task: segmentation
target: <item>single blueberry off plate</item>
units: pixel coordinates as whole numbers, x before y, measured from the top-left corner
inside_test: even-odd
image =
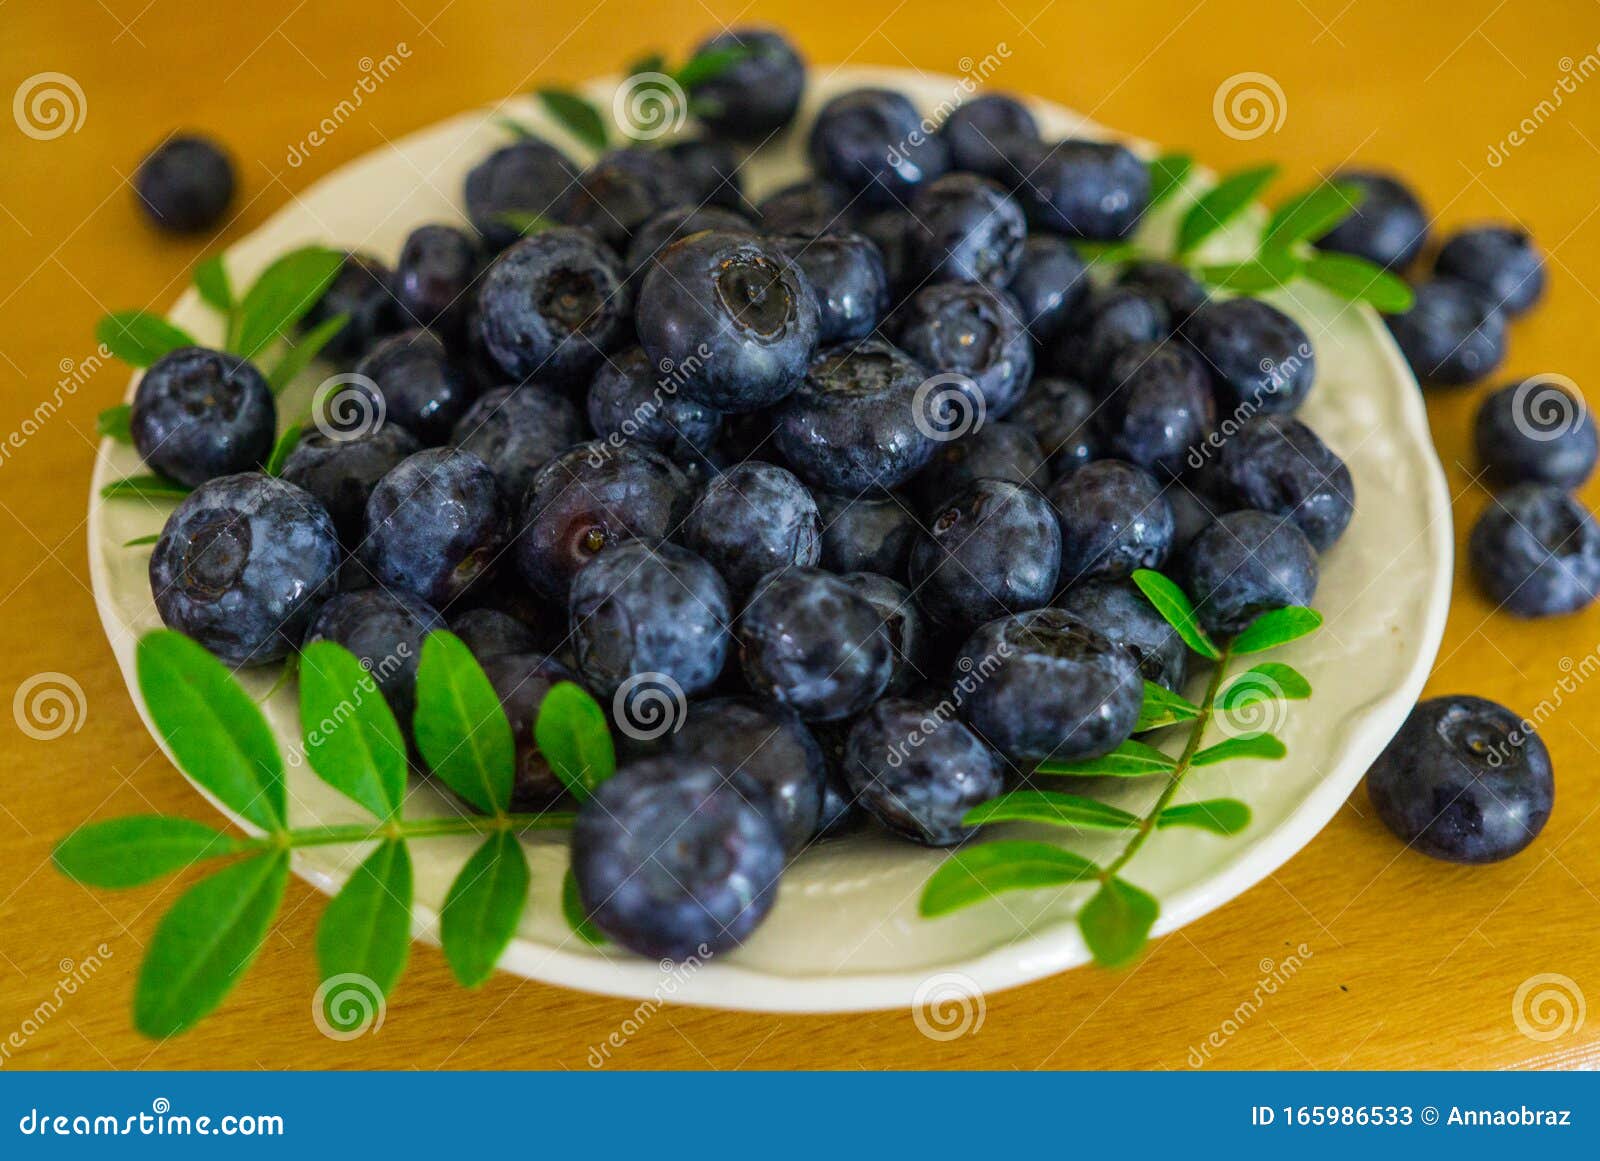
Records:
[[[1350,464],[1360,504],[1344,536],[1322,559],[1316,605],[1326,618],[1324,630],[1272,654],[1307,675],[1316,696],[1289,714],[1279,732],[1289,751],[1283,762],[1233,762],[1196,772],[1183,789],[1183,800],[1228,796],[1246,801],[1254,814],[1250,828],[1230,840],[1185,827],[1163,831],[1129,871],[1132,880],[1161,901],[1156,934],[1172,931],[1227,902],[1273,871],[1315,836],[1342,804],[1416,702],[1442,633],[1452,563],[1448,498],[1415,383],[1378,317],[1303,284],[1269,299],[1302,325],[1316,347],[1318,380],[1299,416]],[[1088,895],[1085,887],[1014,894],[937,919],[923,919],[915,910],[922,886],[949,855],[862,829],[804,853],[785,874],[769,917],[742,948],[673,975],[671,997],[685,1003],[760,1010],[833,1011],[906,1007],[929,977],[956,971],[987,992],[1037,979],[1089,960],[1073,917]],[[460,115],[358,160],[302,191],[259,231],[228,249],[227,261],[237,286],[295,245],[323,243],[396,261],[407,236],[424,222],[465,223],[459,196],[467,171],[507,140],[493,116],[508,113],[585,162],[591,159],[528,99]],[[530,837],[531,901],[500,968],[553,984],[639,998],[660,994],[664,973],[655,961],[575,939],[562,916],[559,893],[569,854],[565,834]],[[97,497],[103,484],[144,471],[133,449],[107,441],[101,449],[89,511],[91,572],[102,620],[137,704],[132,660],[138,636],[160,626],[147,578],[148,549],[123,547],[128,540],[159,531],[169,506]],[[804,128],[826,99],[852,88],[875,85],[906,93],[924,116],[947,104],[958,80],[908,71],[867,68],[817,69],[797,126],[746,168],[746,188],[755,200],[807,177]],[[414,844],[418,936],[437,940],[437,909],[472,844],[464,839]],[[292,823],[362,823],[361,812],[302,765],[288,768]],[[330,894],[358,864],[359,850],[328,847],[295,851],[294,871]],[[1112,135],[1060,106],[1029,99],[1028,108],[1048,137]],[[207,344],[221,339],[219,320],[190,292],[170,317]],[[299,732],[293,684],[269,697],[263,709],[286,748]],[[1140,226],[1138,238],[1169,251],[1183,199],[1172,199]],[[1237,260],[1249,252],[1249,227],[1244,222],[1206,242],[1207,261]],[[310,370],[278,401],[281,415],[296,415],[328,369]],[[1117,805],[1142,812],[1160,789],[1154,780],[1127,779]],[[414,784],[407,810],[419,816],[452,811],[430,785]],[[249,689],[263,696],[278,675],[272,666],[240,674]],[[1073,836],[1072,847],[1096,859],[1118,840]],[[588,96],[609,111],[616,80],[589,85]],[[995,837],[1062,838],[1007,823]],[[1129,142],[1144,157],[1156,148]]]

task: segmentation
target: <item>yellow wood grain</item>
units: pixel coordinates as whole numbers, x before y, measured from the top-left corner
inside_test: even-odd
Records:
[[[1051,97],[1130,133],[1188,148],[1218,168],[1271,158],[1285,163],[1287,188],[1352,159],[1394,166],[1409,174],[1447,228],[1472,219],[1520,217],[1551,252],[1548,304],[1514,329],[1508,373],[1560,372],[1584,383],[1599,370],[1600,79],[1559,89],[1565,69],[1600,51],[1600,9],[1584,1],[1496,5],[1493,0],[1109,3],[1032,0],[884,3],[589,0],[549,4],[488,0],[358,0],[337,4],[181,4],[167,0],[8,0],[0,10],[0,98],[38,72],[65,72],[82,88],[87,112],[77,133],[34,141],[0,117],[0,532],[1,696],[41,673],[67,674],[84,692],[77,730],[39,741],[0,715],[0,1057],[5,1067],[592,1067],[591,1050],[634,1021],[605,1067],[1075,1068],[1511,1066],[1600,1057],[1600,1013],[1555,1041],[1525,1037],[1513,1017],[1513,996],[1531,976],[1559,972],[1600,1003],[1600,838],[1594,690],[1570,691],[1543,731],[1558,768],[1557,810],[1537,844],[1507,865],[1462,870],[1401,851],[1357,794],[1307,850],[1233,904],[1155,945],[1137,969],[1116,975],[1086,969],[988,998],[981,1028],[946,1043],[925,1038],[906,1012],[806,1018],[647,1008],[498,976],[473,994],[455,988],[437,951],[418,945],[379,1034],[335,1044],[312,1026],[313,934],[322,899],[297,880],[257,966],[219,1014],[187,1037],[157,1045],[135,1035],[127,1013],[141,950],[178,884],[102,895],[67,884],[47,866],[51,843],[83,819],[143,811],[211,814],[154,747],[134,714],[93,610],[86,572],[84,511],[98,409],[121,398],[126,374],[112,363],[73,383],[97,317],[108,308],[169,306],[206,244],[158,238],[137,219],[125,181],[145,148],[177,125],[220,134],[240,160],[240,213],[222,241],[238,240],[320,174],[444,116],[534,85],[609,71],[646,46],[680,50],[717,21],[771,21],[792,28],[813,61],[875,63],[947,72],[1006,47],[990,84]],[[1512,622],[1460,582],[1431,692],[1474,691],[1528,712],[1594,665],[1600,609],[1547,625]],[[1466,436],[1480,389],[1430,395],[1431,420],[1456,500],[1458,546],[1483,502]],[[1241,141],[1218,131],[1211,98],[1223,79],[1247,71],[1268,73],[1283,90],[1287,115],[1276,133]],[[411,57],[297,167],[288,153],[360,80],[362,57],[381,58],[404,41]],[[1488,153],[1520,125],[1524,140],[1493,166]],[[1288,972],[1294,973],[1258,997],[1261,978]]]

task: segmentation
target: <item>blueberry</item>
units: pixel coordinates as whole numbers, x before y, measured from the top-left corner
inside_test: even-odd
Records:
[[[586,228],[618,254],[626,252],[632,234],[650,219],[669,207],[694,202],[694,185],[678,163],[664,151],[644,146],[610,150],[568,185],[555,208],[554,217],[568,226]]]
[[[199,135],[182,135],[169,138],[144,158],[134,176],[134,189],[147,217],[157,226],[173,233],[193,233],[211,229],[221,221],[233,197],[236,182],[231,157],[213,140]]]
[[[366,508],[366,535],[361,552],[364,564],[382,584],[407,589],[443,609],[494,567],[507,539],[507,508],[489,466],[475,454],[452,447],[420,451],[397,465],[373,489]]]
[[[731,146],[724,142],[708,139],[688,139],[674,142],[664,147],[664,152],[676,162],[693,189],[692,201],[698,205],[716,205],[748,215],[754,209],[745,198],[739,159]]]
[[[964,720],[987,743],[1015,761],[1072,761],[1104,755],[1127,739],[1136,724],[1143,698],[1142,678],[1133,653],[1060,609],[1044,608],[993,621],[979,628],[963,646],[956,667],[955,699]]]
[[[1032,234],[1024,241],[1017,271],[1006,288],[1018,303],[1025,328],[1037,346],[1048,346],[1082,307],[1087,297],[1089,284],[1086,264],[1069,241],[1053,234]]]
[[[859,713],[879,697],[892,677],[894,654],[875,607],[840,577],[812,568],[791,567],[774,572],[764,579],[744,609],[736,629],[740,658],[747,681],[756,693],[789,706],[807,720],[835,721]]]
[[[519,387],[501,387],[485,392],[456,423],[451,437],[455,446],[479,456],[490,468],[508,505],[519,503],[539,469],[585,437],[586,429],[578,409],[564,396],[537,383]]]
[[[179,503],[167,520],[151,557],[148,573],[155,604],[165,625],[191,637],[229,665],[260,664],[278,660],[297,648],[321,602],[334,593],[341,554],[333,522],[316,498],[291,484],[253,471],[205,481]]]
[[[798,478],[780,466],[751,460],[729,468],[705,488],[687,517],[681,533],[682,541],[714,566],[737,597],[747,595],[764,574],[787,565],[812,566],[820,559],[822,526],[816,502]]]
[[[918,221],[906,210],[896,208],[878,211],[862,218],[857,228],[877,246],[882,254],[892,299],[898,299],[915,289],[913,274],[913,256],[923,245],[925,232]]]
[[[469,294],[479,270],[479,256],[476,240],[461,229],[444,224],[426,224],[412,231],[403,245],[393,279],[395,299],[409,325],[434,328],[447,336],[460,335],[469,304]]]
[[[1185,470],[1191,451],[1204,442],[1216,423],[1215,405],[1207,369],[1191,349],[1174,340],[1153,344],[1135,344],[1123,349],[1109,364],[1107,381],[1111,392],[1097,414],[1105,454],[1132,462],[1162,477],[1175,477]]]
[[[984,94],[956,105],[939,130],[948,148],[952,169],[985,175],[1011,188],[1019,184],[1023,174],[1017,169],[1017,160],[1039,144],[1039,131],[1035,119],[1021,102],[1005,94]]]
[[[811,729],[824,755],[827,770],[819,824],[812,838],[813,842],[836,837],[849,832],[863,819],[863,812],[857,805],[843,772],[850,723],[813,723]]]
[[[1352,476],[1346,464],[1306,425],[1291,417],[1266,415],[1250,418],[1223,444],[1217,462],[1224,494],[1234,507],[1255,509],[1292,519],[1317,551],[1325,551],[1340,539],[1353,514],[1355,498]]]
[[[1309,606],[1316,592],[1319,572],[1314,548],[1290,518],[1248,509],[1222,515],[1195,538],[1184,557],[1184,586],[1195,603],[1200,622],[1210,631],[1230,636],[1241,631],[1261,613],[1288,606]]]
[[[1054,604],[1083,624],[1092,626],[1109,640],[1127,647],[1136,659],[1142,677],[1180,694],[1187,676],[1188,650],[1182,639],[1131,581],[1094,581],[1077,585],[1066,591]]]
[[[614,443],[625,439],[656,449],[678,460],[691,460],[710,451],[722,427],[722,415],[715,408],[688,398],[679,389],[669,367],[665,372],[652,363],[638,347],[607,360],[599,369],[589,387],[587,406],[589,422],[597,436]]]
[[[355,377],[345,389],[370,397],[376,392],[368,407],[354,409],[360,426],[369,426],[369,416],[382,414],[387,422],[399,424],[426,446],[436,446],[449,441],[454,425],[471,404],[473,391],[464,373],[451,359],[442,342],[429,330],[410,330],[384,338],[371,348],[355,367]],[[331,405],[326,424],[340,429],[340,403],[347,401],[341,393],[325,401]]]
[[[1484,226],[1458,231],[1445,239],[1435,259],[1434,271],[1437,276],[1457,279],[1476,289],[1493,305],[1508,316],[1521,315],[1538,302],[1545,288],[1544,260],[1527,233],[1510,227]]]
[[[981,399],[984,418],[999,419],[1013,408],[1032,379],[1035,352],[1022,321],[1020,306],[1006,292],[975,284],[944,283],[927,286],[915,294],[906,305],[899,334],[900,346],[932,374],[953,374],[970,380]]]
[[[631,284],[635,287],[640,283],[657,255],[668,246],[689,235],[711,229],[735,233],[753,233],[754,229],[749,220],[737,212],[714,205],[687,204],[668,208],[647,220],[634,234],[628,245],[625,264]]]
[[[280,478],[309,492],[324,504],[346,548],[356,549],[363,533],[366,504],[373,488],[393,467],[422,448],[415,438],[398,425],[385,423],[376,429],[351,439],[336,438],[316,430],[305,432],[284,463]]]
[[[793,236],[779,238],[777,243],[782,252],[803,271],[817,295],[819,307],[819,342],[824,344],[860,340],[869,335],[887,313],[890,303],[890,281],[879,246],[862,234],[842,231],[824,233],[809,237]]]
[[[587,232],[557,227],[514,244],[497,258],[479,281],[476,331],[487,353],[506,376],[519,383],[534,378],[563,386],[582,382],[594,371],[606,353],[626,337],[629,307],[622,268],[614,257]]]
[[[949,169],[949,152],[945,140],[926,129],[921,115],[905,96],[885,89],[863,88],[837,95],[820,108],[810,132],[809,153],[815,169],[824,177],[838,183],[871,208],[907,203],[918,188],[938,178]]]
[[[766,789],[782,833],[786,853],[792,857],[808,843],[820,823],[826,782],[826,764],[820,746],[800,718],[786,707],[745,698],[717,698],[694,704],[680,730],[671,736],[670,752],[694,763],[710,765],[729,778],[742,772]]]
[[[1468,548],[1472,573],[1491,600],[1516,616],[1534,618],[1574,613],[1590,605],[1600,593],[1600,525],[1580,502],[1555,485],[1519,484],[1495,496],[1471,531]]]
[[[673,544],[635,540],[607,547],[574,577],[569,600],[570,625],[578,668],[595,693],[610,697],[631,678],[644,674],[660,675],[663,684],[675,684],[683,694],[692,695],[708,688],[720,674],[729,649],[728,625],[732,618],[727,586],[712,566],[694,553]]]
[[[742,54],[727,67],[689,87],[696,115],[718,136],[759,143],[787,127],[794,119],[805,87],[806,65],[792,44],[780,31],[761,28],[734,28],[704,41],[696,50],[696,55],[733,51]]]
[[[1097,404],[1092,394],[1078,383],[1062,378],[1043,377],[1035,379],[1011,416],[1011,421],[1029,428],[1053,476],[1058,478],[1100,456],[1099,442],[1092,423]]]
[[[868,496],[849,497],[820,492],[816,497],[823,525],[820,562],[823,567],[836,573],[871,572],[895,578],[903,577],[918,527],[914,518],[903,502],[893,498],[878,499]]]
[[[538,651],[541,643],[539,634],[519,619],[501,610],[487,607],[477,607],[462,611],[449,619],[449,628],[468,648],[480,663],[490,657]]]
[[[852,217],[849,194],[833,182],[812,178],[793,183],[776,190],[758,203],[757,209],[762,229],[769,234],[808,237],[850,228]]]
[[[1195,539],[1218,515],[1211,498],[1185,482],[1176,482],[1163,489],[1174,517],[1174,534],[1169,559],[1175,561],[1180,559]]]
[[[1112,360],[1126,348],[1141,343],[1155,343],[1165,340],[1171,332],[1170,317],[1164,302],[1138,288],[1118,286],[1091,293],[1083,309],[1061,329],[1048,352],[1048,363],[1061,375],[1098,387],[1106,381]]]
[[[1352,184],[1362,190],[1363,197],[1351,214],[1315,242],[1318,249],[1354,255],[1383,267],[1400,270],[1408,266],[1426,244],[1429,231],[1428,217],[1415,195],[1394,176],[1383,172],[1352,170],[1335,173],[1333,181]]]
[[[540,752],[536,742],[535,725],[545,697],[553,686],[561,682],[578,682],[578,677],[565,665],[543,652],[479,654],[479,661],[496,693],[510,725],[515,748],[515,766],[511,802],[511,810],[532,812],[545,809],[564,796],[565,786]]]
[[[641,345],[653,363],[672,368],[686,395],[721,411],[742,412],[767,407],[784,398],[798,384],[817,341],[819,320],[818,300],[806,276],[770,241],[743,234],[709,231],[684,239],[661,254],[645,278],[638,303],[637,324]]]
[[[1258,413],[1289,413],[1298,408],[1312,389],[1316,376],[1316,357],[1309,337],[1298,323],[1272,305],[1258,299],[1241,297],[1207,303],[1190,317],[1183,333],[1210,369],[1219,408],[1225,412]]]
[[[1409,312],[1384,316],[1387,325],[1414,373],[1425,383],[1452,386],[1475,382],[1496,371],[1506,353],[1506,319],[1482,294],[1465,283],[1453,279],[1435,278],[1418,283],[1414,288],[1415,301]]]
[[[931,847],[958,845],[977,831],[961,822],[969,810],[1004,791],[1004,767],[999,756],[962,723],[924,700],[889,698],[881,701],[854,723],[848,736],[845,774],[856,801],[890,832]]]
[[[399,589],[372,588],[337,594],[324,603],[306,633],[305,645],[326,639],[352,652],[371,676],[396,717],[404,734],[408,735],[415,706],[415,679],[424,639],[429,633],[447,628],[444,620],[431,605],[410,593]]]
[[[910,581],[922,608],[935,623],[967,631],[988,620],[1046,605],[1055,592],[1062,558],[1062,535],[1051,505],[1033,489],[1003,480],[979,479],[949,500],[914,547],[910,564]]]
[[[1578,488],[1594,470],[1597,456],[1596,424],[1581,396],[1558,381],[1559,377],[1535,378],[1504,386],[1485,397],[1477,413],[1474,429],[1477,454],[1493,480],[1501,484],[1528,482],[1552,484],[1570,490]]]
[[[577,179],[577,170],[561,151],[544,140],[530,137],[497,149],[469,171],[465,183],[465,200],[468,217],[490,251],[500,251],[522,237],[525,218],[552,218],[564,193]]]
[[[1064,587],[1090,580],[1116,580],[1130,576],[1137,568],[1159,569],[1169,554],[1174,528],[1171,508],[1159,483],[1146,470],[1125,461],[1108,459],[1095,461],[1054,482],[1047,494],[1056,511],[1061,531],[1061,580]]]
[[[913,482],[922,510],[932,511],[980,479],[998,480],[1038,488],[1049,482],[1044,456],[1029,429],[1021,423],[995,420],[959,439],[941,444],[934,457]]]
[[[1018,167],[1025,176],[1017,191],[1032,223],[1041,228],[1069,236],[1093,240],[1115,240],[1128,236],[1139,223],[1151,194],[1147,165],[1126,148],[1115,143],[1071,139],[1040,145],[1024,152]]]
[[[347,365],[367,352],[379,339],[403,329],[403,317],[393,287],[393,273],[384,263],[369,255],[353,252],[347,255],[329,287],[306,314],[299,324],[301,333],[310,332],[340,314],[349,320],[322,349],[325,358]]]
[[[523,505],[515,556],[521,577],[539,594],[565,605],[574,575],[606,546],[631,536],[649,540],[664,539],[676,529],[687,508],[687,482],[682,472],[658,452],[630,443],[616,447],[597,441],[578,445],[545,465],[530,484]]]
[[[859,572],[843,575],[843,579],[873,606],[893,651],[893,670],[885,695],[899,695],[927,681],[932,667],[931,655],[933,651],[926,624],[909,589],[898,581],[878,573]]]
[[[1204,286],[1184,267],[1175,263],[1149,259],[1133,261],[1124,267],[1117,278],[1117,285],[1133,289],[1161,303],[1175,329],[1179,328],[1208,301],[1208,294]]]
[[[1479,697],[1457,695],[1421,701],[1367,774],[1369,798],[1383,822],[1397,837],[1427,856],[1459,863],[1480,864],[1508,859],[1528,846],[1542,830],[1554,805],[1553,770],[1547,749],[1528,724],[1504,707]]]
[[[914,277],[931,281],[976,282],[999,288],[1008,285],[1019,269],[1027,226],[1020,206],[996,181],[971,173],[950,173],[920,187],[911,201],[910,211],[926,231],[915,254]]]
[[[134,444],[145,463],[156,472],[193,487],[217,477],[246,471],[260,465],[271,452],[275,436],[276,410],[272,390],[254,365],[229,353],[198,347],[182,347],[165,354],[147,369],[137,386],[129,420]]]
[[[867,339],[855,344],[844,344],[818,352],[800,386],[775,412],[774,444],[801,479],[819,489],[858,494],[872,487],[891,488],[911,477],[927,462],[936,447],[936,417],[920,413],[926,402],[918,397],[925,373],[908,355],[880,339]]]
[[[584,912],[601,931],[629,950],[656,959],[698,959],[737,947],[760,924],[776,899],[778,881],[785,864],[784,844],[766,792],[747,774],[725,776],[709,764],[673,757],[637,761],[622,768],[579,808],[572,835],[572,868]]]

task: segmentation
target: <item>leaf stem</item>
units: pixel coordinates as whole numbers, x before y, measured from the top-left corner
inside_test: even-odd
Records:
[[[1132,859],[1156,827],[1158,819],[1175,795],[1191,767],[1207,728],[1214,715],[1216,702],[1232,656],[1231,641],[1221,645],[1221,655],[1214,664],[1198,715],[1193,719],[1191,731],[1161,794],[1146,815],[1140,819],[1136,830],[1121,853],[1115,859],[1100,870],[1098,877],[1101,883],[1108,883]]]
[[[350,824],[333,826],[293,828],[253,840],[240,849],[248,851],[275,847],[292,848],[353,844],[400,839],[427,838],[463,834],[484,834],[500,832],[522,833],[570,828],[575,817],[572,812],[550,811],[538,814],[473,815],[450,818],[403,820],[397,819],[378,824]]]

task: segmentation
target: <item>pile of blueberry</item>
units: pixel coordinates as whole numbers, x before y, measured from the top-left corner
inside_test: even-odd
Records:
[[[276,662],[314,639],[339,641],[368,663],[404,724],[422,637],[447,626],[470,645],[502,699],[519,746],[514,808],[540,811],[564,795],[532,738],[539,702],[557,681],[580,682],[610,711],[626,761],[579,810],[571,851],[582,910],[617,943],[654,957],[736,945],[766,916],[785,865],[813,843],[869,818],[886,832],[936,847],[963,842],[968,809],[1026,781],[1035,764],[1105,755],[1134,732],[1146,681],[1180,689],[1193,658],[1128,578],[1137,569],[1165,569],[1187,588],[1208,631],[1231,635],[1263,611],[1313,601],[1321,554],[1335,546],[1355,511],[1350,470],[1295,413],[1317,379],[1312,338],[1266,301],[1211,295],[1180,266],[1145,260],[1092,283],[1077,245],[1129,236],[1150,198],[1147,167],[1116,143],[1044,139],[1024,105],[1001,94],[966,101],[931,135],[903,94],[866,88],[829,99],[807,132],[813,177],[752,201],[739,176],[746,152],[791,127],[806,80],[802,59],[780,33],[743,30],[710,42],[744,51],[694,91],[704,135],[666,145],[611,149],[586,168],[532,135],[495,149],[465,179],[465,225],[428,224],[411,233],[394,264],[353,252],[305,327],[342,313],[351,321],[326,353],[349,371],[355,421],[330,406],[273,475],[261,470],[277,425],[274,396],[251,364],[215,350],[181,348],[152,365],[137,387],[130,427],[147,463],[195,489],[170,516],[150,563],[161,618],[234,665]],[[646,687],[686,701],[687,716],[667,732],[636,728],[630,698]],[[1389,202],[1374,196],[1345,244],[1394,242]],[[1453,258],[1456,273],[1500,269],[1515,249]],[[1562,535],[1537,519],[1528,535]]]

